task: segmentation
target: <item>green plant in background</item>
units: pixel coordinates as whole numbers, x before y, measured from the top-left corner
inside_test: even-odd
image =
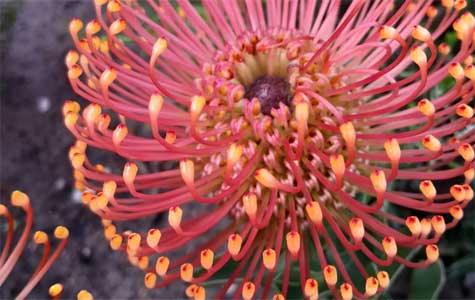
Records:
[[[69,28],[78,51],[71,50],[66,57],[68,76],[75,93],[92,103],[82,110],[77,102],[68,99],[63,108],[65,125],[78,140],[69,152],[77,188],[83,191],[83,202],[103,220],[105,233],[112,249],[125,253],[132,264],[144,270],[146,287],[161,288],[181,279],[189,284],[185,294],[196,299],[230,297],[237,298],[311,299],[391,297],[386,292],[407,267],[414,269],[408,295],[411,299],[436,298],[446,274],[438,254],[448,248],[436,246],[445,231],[457,225],[473,198],[475,126],[474,119],[475,70],[473,62],[475,20],[464,1],[442,1],[441,6],[432,6],[432,1],[403,1],[396,6],[392,1],[204,1],[193,6],[190,2],[95,0],[97,19],[86,23],[73,18]],[[121,223],[144,218],[168,212],[168,226],[136,233]],[[94,161],[94,151],[112,152],[126,161],[123,170],[108,169]],[[189,243],[193,243],[190,253],[178,254]],[[454,38],[444,32],[451,26],[455,31]],[[419,278],[431,278],[424,287]]]

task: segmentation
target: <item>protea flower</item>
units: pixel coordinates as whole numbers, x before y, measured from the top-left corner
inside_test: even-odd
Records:
[[[78,141],[68,154],[75,171],[76,186],[84,191],[83,201],[104,220],[105,232],[112,248],[126,253],[134,264],[145,270],[145,285],[151,289],[165,286],[180,278],[190,284],[186,294],[199,300],[205,297],[204,283],[230,261],[236,261],[235,270],[213,298],[222,298],[233,285],[234,297],[268,299],[273,281],[280,289],[273,299],[284,299],[288,291],[291,266],[298,265],[301,288],[306,297],[316,299],[325,285],[337,299],[368,298],[389,286],[389,275],[384,268],[394,263],[421,269],[438,259],[437,242],[446,229],[456,226],[473,196],[475,128],[472,101],[475,90],[475,71],[472,54],[475,48],[474,15],[463,11],[466,1],[442,1],[443,9],[431,6],[433,1],[407,1],[395,8],[392,1],[353,1],[346,7],[339,1],[256,1],[202,1],[201,15],[187,0],[178,0],[178,8],[165,1],[149,1],[145,8],[135,1],[95,0],[97,19],[86,24],[84,32],[82,20],[72,19],[69,29],[79,53],[71,50],[66,57],[69,81],[77,94],[91,103],[80,113],[79,103],[69,100],[64,106],[65,124]],[[140,219],[168,212],[169,226],[143,232],[119,231],[118,222]],[[86,147],[112,152],[126,160],[122,175],[86,157]],[[459,40],[456,52],[436,40],[452,25]],[[427,257],[424,261],[408,261],[399,250],[424,246]],[[355,285],[356,278],[349,274],[343,255],[356,267],[365,284]],[[430,93],[446,77],[455,82],[446,92]],[[192,251],[183,256],[175,255],[184,245],[199,239]],[[407,215],[393,215],[387,206],[407,208]],[[400,189],[413,180],[420,186],[420,192]],[[447,191],[440,190],[439,183],[451,179],[457,182]],[[364,268],[368,261],[380,267],[373,273]],[[321,271],[324,279],[312,278],[313,271]],[[274,276],[279,267],[283,272],[279,279]]]

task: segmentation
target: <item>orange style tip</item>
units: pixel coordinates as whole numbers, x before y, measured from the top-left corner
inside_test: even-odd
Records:
[[[425,148],[429,150],[429,151],[436,152],[440,151],[442,146],[441,145],[440,141],[438,139],[431,135],[426,135],[422,140],[422,144]]]
[[[194,182],[194,163],[191,159],[180,160],[180,172],[183,179],[185,183],[189,184]]]
[[[431,220],[427,218],[423,218],[420,222],[421,222],[421,236],[425,237],[431,232],[432,228]]]
[[[458,205],[457,205],[450,208],[449,211],[451,215],[455,220],[459,220],[463,218],[464,213],[462,208]]]
[[[104,227],[104,235],[106,239],[110,241],[113,236],[117,233],[115,225],[109,225]]]
[[[256,173],[254,175],[254,176],[257,181],[264,186],[268,188],[276,188],[279,184],[278,180],[276,179],[268,169],[262,168],[254,172]]]
[[[116,69],[112,68],[108,68],[110,69],[106,69],[101,75],[99,81],[101,86],[105,87],[109,87],[115,80],[117,77],[117,73]]]
[[[36,244],[46,244],[44,243],[48,242],[48,236],[45,232],[41,231],[36,231],[33,236],[33,239]]]
[[[429,245],[427,245],[425,251],[426,249],[426,254],[428,262],[432,263],[438,260],[439,256],[439,250],[437,246],[433,244]]]
[[[458,0],[456,1],[454,6],[457,11],[463,10],[467,5],[467,2],[464,0]]]
[[[251,282],[245,282],[242,288],[242,298],[245,300],[250,300],[253,298],[255,291],[255,285]]]
[[[133,234],[128,235],[127,240],[127,247],[131,249],[133,251],[135,251],[140,247],[141,243],[141,235],[136,233],[131,233]]]
[[[442,6],[446,8],[452,8],[454,5],[454,0],[442,0],[441,3],[442,1]]]
[[[349,222],[350,231],[353,238],[356,242],[360,242],[364,237],[365,234],[365,230],[363,221],[359,218],[352,218]]]
[[[451,47],[447,44],[445,43],[441,43],[440,45],[439,43],[438,49],[439,53],[443,55],[443,56],[447,56],[451,51]]]
[[[431,222],[432,227],[437,235],[441,235],[445,232],[446,228],[446,224],[444,219],[441,215],[437,215],[432,217]]]
[[[72,35],[76,35],[83,27],[83,21],[78,18],[74,18],[70,21],[69,26],[69,30],[71,34]]]
[[[167,41],[163,38],[158,38],[156,42],[154,43],[152,51],[152,57],[156,58],[155,59],[161,55],[167,48]]]
[[[111,180],[112,181],[108,181],[104,182],[103,187],[103,195],[104,195],[106,199],[110,199],[114,198],[117,186],[116,182]]]
[[[418,108],[421,114],[428,117],[433,116],[435,112],[435,108],[431,101],[430,101],[427,99],[423,99],[418,102]]]
[[[352,122],[347,122],[342,124],[341,124],[339,128],[343,139],[348,147],[353,147],[355,143],[356,138],[356,134],[354,126]]]
[[[125,30],[127,25],[125,20],[123,19],[117,19],[110,25],[109,30],[110,34],[112,35],[116,35],[120,33]]]
[[[232,256],[237,256],[239,253],[241,249],[242,242],[242,238],[238,233],[234,233],[229,236],[228,239],[227,247],[229,252]]]
[[[306,204],[305,209],[310,220],[316,225],[321,225],[323,217],[320,205],[318,202],[314,201],[311,202]]]
[[[128,134],[128,130],[127,126],[123,124],[119,124],[115,129],[113,132],[112,138],[113,144],[117,147],[119,147],[122,142]]]
[[[264,266],[266,269],[271,271],[274,270],[274,269],[276,265],[276,253],[274,249],[270,248],[268,248],[262,252],[262,258]]]
[[[427,57],[424,51],[421,47],[417,46],[414,46],[410,51],[410,56],[411,60],[419,66],[425,65],[427,62]]]
[[[63,105],[62,110],[63,116],[66,116],[68,112],[77,113],[80,111],[80,106],[78,102],[71,100],[66,100]]]
[[[83,165],[85,161],[85,155],[80,153],[75,153],[77,154],[74,154],[71,160],[71,163],[72,167],[76,170],[80,169]]]
[[[375,190],[377,194],[381,194],[385,192],[387,188],[387,182],[386,177],[384,171],[383,171],[376,169],[371,172],[370,176],[370,180],[374,189]]]
[[[89,124],[94,125],[99,118],[102,109],[100,105],[93,103],[89,105],[83,110],[83,116],[84,118]]]
[[[455,184],[457,185],[452,185],[449,191],[453,198],[457,201],[461,202],[465,200],[465,190],[462,185],[461,185]]]
[[[104,134],[107,130],[110,124],[111,120],[110,116],[106,114],[101,114],[97,122],[97,127],[100,132]]]
[[[309,115],[309,109],[310,111],[309,105],[307,102],[301,101],[295,105],[295,118],[298,123],[303,124],[307,124]]]
[[[401,155],[401,151],[399,143],[397,139],[393,138],[392,138],[385,141],[384,146],[386,153],[391,162],[398,162],[400,159]]]
[[[138,170],[138,168],[136,164],[132,162],[127,162],[124,166],[123,175],[123,179],[126,184],[132,184],[134,181],[136,177]]]
[[[97,33],[101,30],[101,26],[99,22],[96,20],[91,20],[86,26],[86,33],[90,35],[93,35]]]
[[[461,155],[466,162],[470,162],[474,160],[475,156],[475,152],[473,148],[470,144],[466,143],[459,145],[458,150],[459,154]]]
[[[429,18],[433,18],[437,16],[438,12],[437,8],[433,6],[430,6],[427,10],[426,14]]]
[[[464,70],[465,76],[472,81],[475,81],[475,65],[474,67],[471,63],[464,68]],[[473,57],[470,58],[473,60]],[[475,33],[474,36],[475,38]]]
[[[143,271],[147,270],[149,263],[149,257],[147,256],[143,256],[141,257],[140,257],[138,261],[138,265],[139,269],[143,270]]]
[[[448,70],[449,73],[454,79],[459,80],[463,80],[465,75],[463,67],[458,63],[453,63],[449,65]]]
[[[165,137],[165,141],[169,144],[173,144],[176,140],[176,133],[173,131],[167,131]]]
[[[146,273],[144,277],[144,283],[147,288],[150,289],[154,288],[156,284],[157,277],[154,273],[148,272],[150,273]]]
[[[119,12],[121,10],[121,6],[120,1],[116,0],[109,0],[109,2],[107,6],[107,11],[112,12],[110,13]]]
[[[243,148],[241,145],[233,143],[230,146],[228,149],[227,156],[227,162],[228,166],[232,167],[241,157],[243,152]]]
[[[372,296],[376,294],[379,286],[379,282],[378,282],[377,278],[373,277],[369,277],[366,279],[365,288],[365,294],[368,296]]]
[[[94,0],[96,6],[101,6],[107,3],[109,1],[107,0]]]
[[[473,181],[475,177],[475,168],[471,168],[469,169],[464,172],[464,176],[467,183],[469,183]]]
[[[388,287],[390,283],[390,281],[389,274],[385,271],[379,271],[377,274],[377,278],[380,286],[384,289]]]
[[[157,246],[161,238],[161,231],[158,229],[152,229],[148,230],[146,241],[148,246],[151,248],[153,248]]]
[[[162,256],[158,258],[156,262],[155,269],[156,272],[159,276],[164,277],[166,274],[167,273],[170,262],[170,261],[167,256]]]
[[[0,205],[0,216],[8,215],[6,214],[9,213],[7,207],[5,205],[1,204]]]
[[[213,265],[214,261],[214,252],[210,249],[205,249],[201,251],[200,256],[200,263],[203,268],[207,270],[211,269]]]
[[[16,190],[12,192],[11,197],[11,203],[12,205],[17,207],[21,207],[25,209],[30,206],[30,200],[27,194],[24,193],[18,190]]]
[[[474,192],[470,185],[469,184],[465,184],[461,186],[463,187],[465,193],[465,197],[464,199],[465,201],[469,201],[473,200],[474,196]]]
[[[194,284],[192,284],[186,288],[185,293],[187,297],[194,297],[195,294],[198,287],[198,285]]]
[[[191,118],[193,119],[197,119],[197,118],[201,113],[206,103],[206,99],[202,96],[193,96],[191,100],[190,110]]]
[[[292,255],[292,256],[296,256],[298,253],[300,249],[300,235],[299,233],[295,231],[292,231],[287,233],[286,238],[287,248]]]
[[[67,74],[69,79],[71,80],[75,80],[81,76],[83,72],[83,70],[79,65],[75,64],[68,69],[68,73]]]
[[[435,187],[432,182],[433,181],[427,180],[425,180],[420,183],[419,188],[420,190],[427,199],[431,201],[434,199],[437,194],[436,188]]]
[[[67,128],[71,131],[75,130],[75,126],[79,117],[79,116],[77,113],[73,112],[69,112],[65,115],[64,119],[64,123]]]
[[[60,239],[64,239],[68,238],[69,234],[69,230],[66,227],[62,226],[57,226],[54,231],[54,234],[55,238]]]
[[[188,263],[184,263],[186,264],[182,264],[180,268],[180,276],[183,281],[188,282],[192,281],[193,277],[193,268],[192,264]]]
[[[65,64],[67,67],[69,69],[78,62],[79,58],[79,53],[73,50],[69,50],[65,57]]]
[[[383,238],[382,243],[382,244],[384,251],[389,258],[396,256],[397,252],[397,245],[395,239],[392,237],[386,236],[388,237]]]
[[[183,215],[182,209],[178,206],[174,207],[170,207],[168,217],[168,221],[170,226],[176,231],[180,228],[180,224],[182,219],[182,213]]]
[[[351,284],[345,283],[340,286],[340,292],[342,299],[343,300],[351,300],[353,297],[353,293]]]
[[[311,278],[308,278],[305,283],[304,292],[305,296],[309,298],[315,299],[318,295],[318,283],[315,279]]]
[[[273,300],[285,300],[285,297],[281,294],[275,294],[272,299]]]
[[[198,286],[195,291],[194,296],[194,300],[205,300],[206,298],[206,292],[204,287],[200,286]]]
[[[413,29],[412,33],[411,33],[413,38],[422,42],[426,42],[430,40],[431,38],[431,33],[425,28],[419,25],[418,25]]]
[[[345,172],[346,167],[343,155],[339,154],[335,154],[330,156],[330,166],[335,175],[338,180],[336,181],[341,181],[342,178]]]
[[[338,277],[336,268],[332,265],[328,265],[323,269],[323,273],[325,281],[328,286],[333,286],[337,283]]]
[[[255,218],[257,211],[257,196],[253,193],[247,193],[242,197],[242,201],[244,209],[249,218],[253,219],[254,218]]]
[[[385,39],[394,39],[399,35],[397,31],[394,27],[388,26],[384,26],[379,29],[379,34],[380,38]]]
[[[456,107],[456,111],[457,115],[463,118],[467,119],[471,119],[474,115],[474,111],[471,107],[466,104],[461,104]]]
[[[86,290],[80,290],[82,291],[78,292],[77,296],[77,300],[92,300],[94,299],[92,294],[90,293]]]
[[[62,293],[64,289],[63,285],[59,283],[57,283],[52,285],[51,285],[48,290],[49,295],[54,298],[57,297],[59,297]]]
[[[150,113],[151,118],[156,118],[161,110],[163,105],[164,100],[162,96],[158,94],[154,94],[152,95],[151,95],[148,108]]]
[[[115,234],[110,240],[109,244],[110,244],[111,249],[116,250],[120,249],[120,248],[122,244],[123,239],[121,235],[117,234]]]

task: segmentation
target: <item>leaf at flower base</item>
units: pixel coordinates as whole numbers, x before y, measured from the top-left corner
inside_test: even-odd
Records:
[[[447,269],[447,280],[457,279],[458,278],[469,273],[470,272],[474,270],[475,266],[475,258],[472,256],[468,256],[466,257],[461,259],[451,264]]]
[[[428,300],[437,299],[440,292],[445,283],[446,279],[445,274],[445,270],[442,260],[437,261],[424,269],[414,269],[411,275],[411,278],[409,294],[409,299],[420,300]]]

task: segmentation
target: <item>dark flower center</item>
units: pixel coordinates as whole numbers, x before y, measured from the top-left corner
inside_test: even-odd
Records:
[[[270,115],[271,109],[279,107],[279,102],[290,107],[291,96],[290,95],[290,85],[288,81],[284,78],[265,75],[255,80],[251,85],[246,88],[245,98],[251,100],[255,97],[259,100],[261,107],[261,112],[266,115]]]

